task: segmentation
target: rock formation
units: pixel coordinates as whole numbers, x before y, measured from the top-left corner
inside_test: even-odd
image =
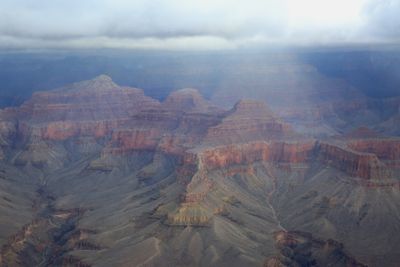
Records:
[[[375,154],[380,160],[386,161],[390,161],[397,164],[400,160],[400,139],[365,139],[363,140],[355,140],[348,142],[348,145],[351,149],[362,152]]]
[[[275,233],[275,240],[277,248],[279,251],[280,255],[272,257],[266,260],[264,265],[265,267],[284,266],[325,266],[330,264],[326,260],[328,257],[331,261],[334,259],[336,265],[340,266],[355,267],[367,267],[350,256],[345,253],[343,244],[331,239],[325,240],[317,239],[312,236],[312,234],[303,232],[290,232],[280,231]]]
[[[210,142],[228,143],[245,142],[243,141],[268,139],[276,139],[287,138],[294,134],[294,133],[290,126],[278,120],[268,108],[265,103],[252,100],[242,100],[237,102],[231,110],[227,112],[221,123],[208,129],[206,140]]]
[[[395,229],[399,218],[384,216],[388,214],[397,214],[397,203],[386,207],[383,203],[398,199],[400,186],[394,175],[398,173],[400,157],[400,142],[395,138],[386,138],[365,129],[346,135],[327,137],[322,140],[307,137],[276,116],[265,103],[253,100],[240,100],[228,111],[215,106],[193,89],[185,89],[174,92],[161,103],[144,95],[142,90],[117,86],[109,77],[103,75],[91,80],[74,84],[48,92],[38,92],[20,107],[0,110],[0,171],[0,191],[13,184],[16,196],[24,200],[15,201],[9,193],[0,201],[0,211],[10,215],[13,205],[30,210],[34,198],[34,225],[25,218],[18,218],[25,226],[17,233],[17,237],[3,242],[2,258],[8,263],[29,261],[46,264],[128,266],[134,263],[152,266],[180,264],[206,266],[260,266],[267,255],[266,266],[279,266],[283,264],[320,263],[325,266],[337,261],[349,266],[363,266],[358,261],[348,255],[341,244],[328,240],[334,235],[364,261],[374,262],[353,243],[360,236],[371,242],[365,232],[382,223],[379,218],[384,217],[389,228]],[[15,186],[21,183],[44,186],[55,194],[45,194],[39,189],[37,198],[27,194],[31,189]],[[317,110],[319,119],[338,119],[331,113],[332,105]],[[283,227],[295,221],[301,230],[314,231],[324,239]],[[340,234],[347,230],[364,231],[347,237]],[[388,241],[388,246],[398,249],[396,236]],[[341,216],[348,218],[349,223],[341,229]],[[356,244],[371,253],[370,245]],[[396,251],[390,254],[393,260],[400,260]],[[387,259],[377,258],[378,263],[387,263]],[[328,197],[323,194],[333,189],[332,196]],[[42,251],[55,251],[51,257]],[[8,173],[18,178],[13,181]],[[352,199],[344,194],[351,192]]]
[[[279,163],[303,163],[308,162],[311,158],[313,149],[315,144],[312,141],[303,143],[289,143],[276,141],[278,142],[254,142],[242,144],[222,146],[204,150],[201,155],[205,168],[210,169],[226,168],[226,167],[234,165],[250,164],[259,161],[265,161]]]
[[[366,179],[385,179],[390,177],[389,171],[385,164],[381,162],[375,154],[359,152],[346,148],[326,143],[319,143],[317,146],[318,153],[323,161],[345,172],[351,176],[358,177]]]

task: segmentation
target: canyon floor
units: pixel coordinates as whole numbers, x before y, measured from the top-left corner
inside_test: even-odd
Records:
[[[220,92],[211,100],[204,99],[196,89],[184,89],[173,92],[162,102],[146,96],[141,89],[118,86],[106,75],[46,92],[37,92],[19,107],[0,109],[0,266],[330,266],[398,266],[400,262],[400,153],[400,98],[378,100],[359,96],[347,99],[341,95],[333,95],[328,105],[326,99],[317,101],[314,92],[312,101],[302,101],[290,110],[286,102],[269,106],[263,101],[244,99],[227,108],[221,104],[224,92]]]

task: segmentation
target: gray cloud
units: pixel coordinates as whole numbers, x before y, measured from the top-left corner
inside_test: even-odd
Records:
[[[307,0],[249,0],[245,1],[219,0],[155,0],[151,1],[141,0],[87,0],[83,1],[71,0],[2,0],[0,12],[0,47],[5,48],[101,48],[105,47],[120,48],[179,49],[227,49],[246,46],[270,44],[323,44],[369,42],[397,42],[400,35],[398,14],[400,14],[400,1],[380,0],[325,1]],[[352,6],[345,2],[353,2]]]
[[[373,37],[378,39],[387,40],[392,40],[399,41],[400,37],[400,1],[396,0],[383,0],[379,1],[369,1],[364,7],[364,15],[366,19],[365,31]]]

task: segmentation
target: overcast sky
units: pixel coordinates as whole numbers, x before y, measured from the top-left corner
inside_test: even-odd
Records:
[[[400,44],[400,0],[244,0],[240,1],[230,0],[0,0],[0,48],[133,48],[156,49],[233,49],[243,47],[255,47],[269,45],[317,45],[370,44],[383,43]]]

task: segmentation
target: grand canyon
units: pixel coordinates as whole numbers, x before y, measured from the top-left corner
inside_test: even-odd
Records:
[[[400,0],[135,0],[0,0],[0,267],[400,267]]]
[[[328,78],[309,65],[263,69],[265,77],[297,75],[300,79],[281,79],[271,86],[274,90],[262,90],[256,86],[248,90],[240,90],[242,83],[219,87],[211,96],[203,97],[201,91],[193,88],[173,90],[163,99],[151,98],[141,89],[117,85],[107,74],[49,90],[36,92],[20,105],[0,109],[0,266],[266,266],[398,266],[400,243],[400,96],[380,98],[369,96],[338,78]],[[306,82],[304,77],[312,77],[313,84]]]

